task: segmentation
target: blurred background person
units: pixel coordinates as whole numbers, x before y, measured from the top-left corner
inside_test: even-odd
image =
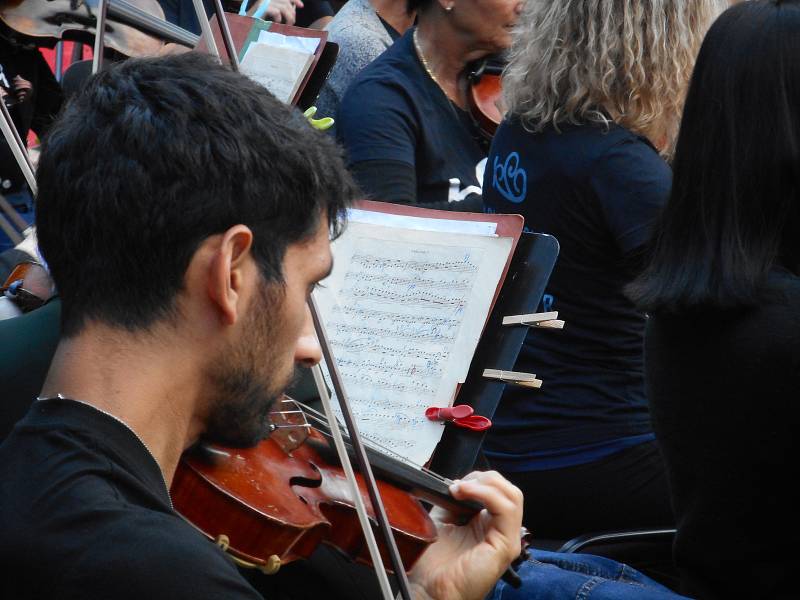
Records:
[[[511,44],[511,31],[523,6],[522,0],[408,0],[408,12],[416,12],[417,24],[359,74],[346,92],[337,112],[337,136],[347,151],[349,168],[364,191],[373,199],[447,210],[482,211],[481,185],[488,146],[467,109],[467,79],[470,63],[503,50]]]
[[[561,539],[592,531],[668,525],[673,523],[663,462],[651,427],[644,387],[643,354],[644,316],[624,294],[623,287],[638,274],[641,250],[653,221],[669,194],[672,173],[665,159],[671,151],[694,61],[705,31],[728,2],[721,0],[527,0],[502,81],[509,112],[494,137],[485,175],[484,198],[490,212],[524,214],[527,229],[554,235],[562,246],[541,309],[557,311],[567,324],[563,331],[530,330],[515,370],[537,374],[544,382],[539,390],[508,387],[495,415],[484,449],[491,463],[525,492],[526,525],[539,536]]]
[[[329,35],[328,40],[339,44],[339,52],[336,62],[324,84],[316,103],[321,116],[335,116],[344,93],[357,74],[397,40],[414,23],[415,14],[407,11],[405,0],[349,0],[326,27]]]

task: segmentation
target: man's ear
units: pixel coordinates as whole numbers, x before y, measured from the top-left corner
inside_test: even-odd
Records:
[[[208,284],[208,293],[211,300],[216,305],[225,324],[232,325],[236,322],[242,309],[242,292],[247,279],[246,269],[251,253],[253,233],[247,226],[238,224],[225,231],[209,263]]]

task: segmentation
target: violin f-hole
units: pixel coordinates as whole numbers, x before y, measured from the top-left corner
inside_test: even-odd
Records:
[[[293,487],[318,488],[322,486],[322,475],[317,466],[310,462],[306,465],[318,475],[318,478],[314,479],[304,476],[294,476],[289,479],[289,485]],[[309,502],[301,496],[301,500],[307,503]]]

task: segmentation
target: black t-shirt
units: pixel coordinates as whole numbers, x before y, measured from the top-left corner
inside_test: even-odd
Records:
[[[676,563],[681,574],[683,592],[698,599],[796,598],[797,540],[800,529],[797,512],[800,505],[800,493],[795,485],[800,419],[800,277],[776,271],[771,278],[759,307],[738,311],[706,310],[690,314],[650,316],[646,336],[647,391],[650,402],[654,428],[665,460],[678,527],[674,550]]]
[[[540,133],[527,132],[517,121],[505,122],[499,127],[489,153],[483,191],[487,210],[499,213],[522,213],[527,229],[554,235],[560,243],[560,253],[540,309],[557,311],[567,324],[562,331],[530,329],[515,369],[536,374],[544,383],[536,392],[509,386],[498,408],[486,445],[489,455],[493,452],[519,456],[550,449],[570,448],[649,433],[650,427],[644,390],[643,357],[644,317],[625,296],[622,287],[633,279],[635,256],[647,239],[649,227],[668,196],[671,183],[671,169],[646,140],[619,126],[562,125],[560,134],[551,127]],[[493,462],[500,464],[499,456],[492,456]]]
[[[174,511],[158,464],[133,432],[120,422],[85,404],[57,399],[36,402],[0,448],[0,563],[4,577],[0,578],[0,597],[18,600],[35,599],[93,600],[198,599],[255,600],[262,598],[245,582],[225,555]]]
[[[40,137],[44,136],[49,129],[60,109],[63,99],[63,93],[53,74],[38,49],[12,43],[0,33],[0,84],[8,91],[14,89],[14,78],[18,75],[30,82],[33,86],[32,95],[22,103],[12,101],[9,111],[23,141],[27,140],[28,133],[31,129]],[[0,137],[0,193],[4,194],[17,191],[22,187],[25,181],[21,171],[4,138]]]
[[[359,74],[347,90],[337,112],[337,137],[346,149],[348,161],[364,191],[376,199],[416,204],[430,208],[481,211],[480,189],[486,148],[470,115],[453,104],[426,71],[415,51],[412,28]],[[380,170],[388,163],[399,164],[409,169],[416,182],[406,197],[393,196],[390,186],[381,185],[394,177],[392,172],[384,179]]]
[[[334,11],[328,0],[304,0],[304,7],[296,10],[296,17],[295,26],[302,27],[308,27],[317,20],[324,17],[334,17]]]
[[[192,0],[158,0],[165,15],[165,20],[200,36],[201,30],[194,4]],[[206,14],[210,17],[214,12],[214,7],[213,0],[203,0],[203,4]]]

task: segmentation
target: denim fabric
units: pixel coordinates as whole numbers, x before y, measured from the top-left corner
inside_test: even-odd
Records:
[[[17,212],[29,225],[33,223],[34,219],[34,202],[30,192],[26,190],[5,195],[5,198]],[[0,228],[0,253],[15,246],[4,231]],[[0,212],[3,216],[7,217],[4,213]],[[3,281],[0,281],[1,286]]]
[[[610,559],[592,555],[555,553],[541,550],[532,550],[530,559],[521,565],[518,572],[523,582],[521,589],[514,589],[502,580],[497,584],[486,600],[671,600],[685,599],[630,567]]]

